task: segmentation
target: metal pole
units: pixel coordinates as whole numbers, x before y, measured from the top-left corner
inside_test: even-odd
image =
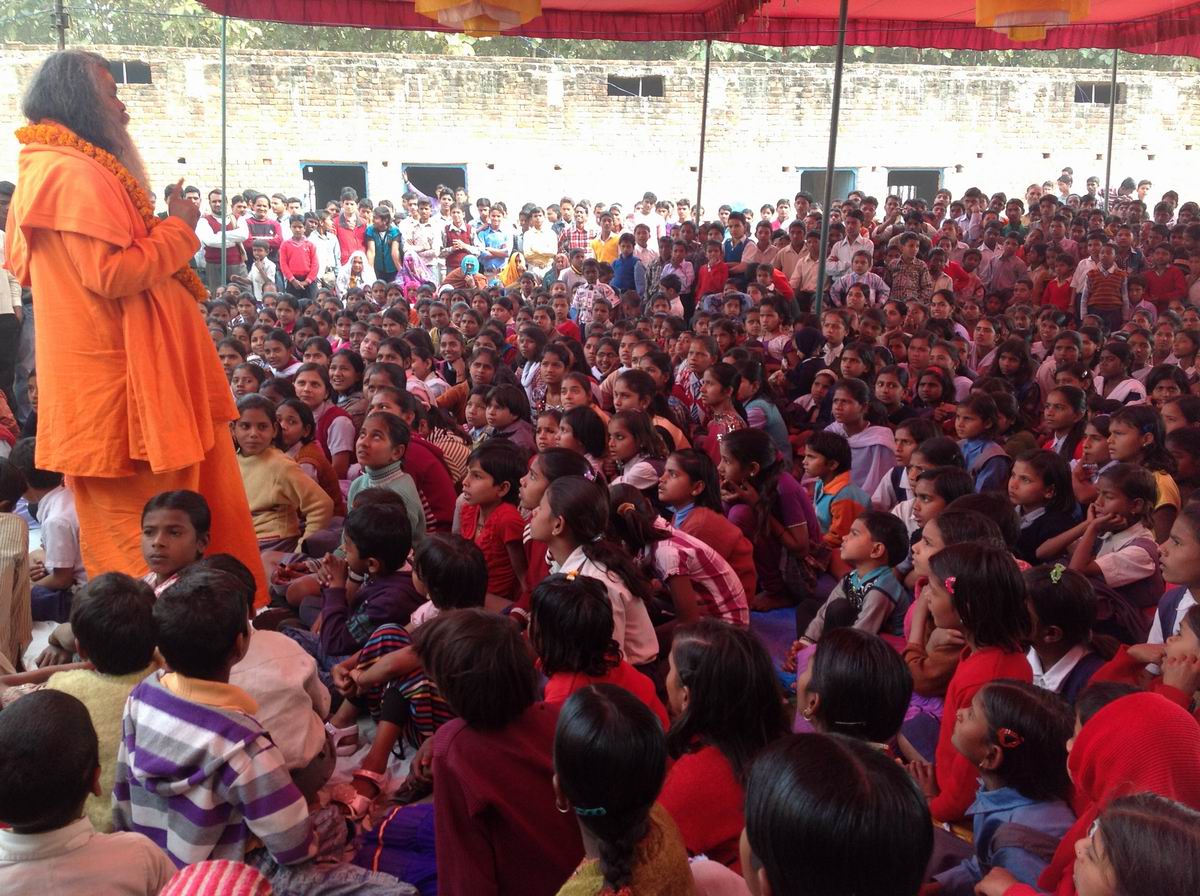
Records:
[[[67,24],[67,15],[64,8],[63,0],[55,0],[54,11],[54,19],[57,41],[57,49],[61,51],[65,49],[65,35]]]
[[[841,86],[844,58],[846,29],[848,13],[848,0],[840,0],[838,29],[831,110],[831,119],[825,182],[822,209],[820,251],[814,310],[819,318],[823,296],[829,233],[837,139],[839,123]]]
[[[1113,53],[1110,86],[1109,116],[1106,159],[1106,167],[1104,207],[1106,213],[1109,208],[1109,195],[1111,177],[1115,116],[1115,109],[1117,98],[1118,85],[1117,81],[1119,49],[1114,48]]]
[[[231,211],[226,181],[227,149],[227,16],[222,16],[221,25],[220,66],[221,96],[221,193],[222,197],[221,238],[221,282],[222,286],[228,283],[227,255],[226,251],[227,235],[227,227],[226,222]]]
[[[705,41],[705,61],[700,139],[696,201],[694,212],[694,217],[699,224],[700,218],[706,137],[706,132],[710,78],[711,54],[711,39]]]

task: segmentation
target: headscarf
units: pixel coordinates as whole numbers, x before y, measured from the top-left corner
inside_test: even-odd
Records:
[[[1123,697],[1102,708],[1082,728],[1068,756],[1068,769],[1075,788],[1074,805],[1078,819],[1066,833],[1038,883],[1041,890],[1067,896],[1075,894],[1072,872],[1076,841],[1085,837],[1094,821],[1112,800],[1134,793],[1151,792],[1200,811],[1200,726],[1186,710],[1157,694],[1146,692]]]
[[[514,252],[499,273],[498,278],[501,285],[505,287],[510,287],[517,283],[521,275],[526,270],[526,266],[524,256],[518,252]]]
[[[463,274],[470,278],[472,278],[479,273],[479,261],[477,257],[472,255],[465,255],[460,264],[460,268]]]
[[[350,282],[352,265],[356,258],[361,259],[362,269],[358,275],[358,281],[352,285],[361,289],[373,283],[375,279],[375,272],[363,250],[356,250],[350,254],[345,265],[341,266],[337,274],[336,283],[339,295],[343,295],[351,286]]]

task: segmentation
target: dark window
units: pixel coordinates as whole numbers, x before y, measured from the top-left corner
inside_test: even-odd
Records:
[[[109,61],[109,68],[114,80],[118,84],[152,84],[151,70],[149,64],[139,61],[117,61]]]
[[[1109,105],[1111,100],[1111,82],[1107,81],[1097,82],[1075,82],[1074,102],[1079,103]],[[1116,104],[1124,104],[1126,100],[1126,85],[1118,82]]]
[[[825,169],[804,169],[801,174],[800,190],[810,193],[819,203],[823,201],[825,185]],[[849,192],[855,189],[856,179],[856,169],[844,168],[846,169],[834,169],[834,178],[832,196],[835,200],[845,198]]]
[[[889,169],[887,181],[889,193],[897,195],[903,200],[918,198],[931,202],[940,186],[942,169]]]
[[[650,76],[631,77],[609,76],[607,80],[607,96],[664,97],[665,84],[663,76],[654,75]]]

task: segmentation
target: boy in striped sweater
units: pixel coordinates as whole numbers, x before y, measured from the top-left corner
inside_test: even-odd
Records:
[[[159,649],[170,671],[154,673],[132,690],[125,711],[113,793],[114,828],[146,834],[179,867],[211,859],[246,861],[270,878],[277,893],[300,892],[318,894],[354,879],[361,894],[409,892],[392,877],[345,866],[310,865],[307,861],[344,845],[348,830],[334,806],[312,813],[289,775],[283,756],[254,716],[258,705],[245,691],[228,683],[231,668],[245,655],[249,641],[246,610],[238,583],[229,574],[210,569],[190,570],[160,596],[153,609]]]

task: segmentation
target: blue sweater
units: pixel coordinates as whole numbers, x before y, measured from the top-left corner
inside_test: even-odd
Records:
[[[646,289],[646,268],[634,255],[627,256],[619,255],[616,260],[612,263],[613,275],[610,285],[618,294],[627,290],[635,290],[639,296],[644,296]]]

